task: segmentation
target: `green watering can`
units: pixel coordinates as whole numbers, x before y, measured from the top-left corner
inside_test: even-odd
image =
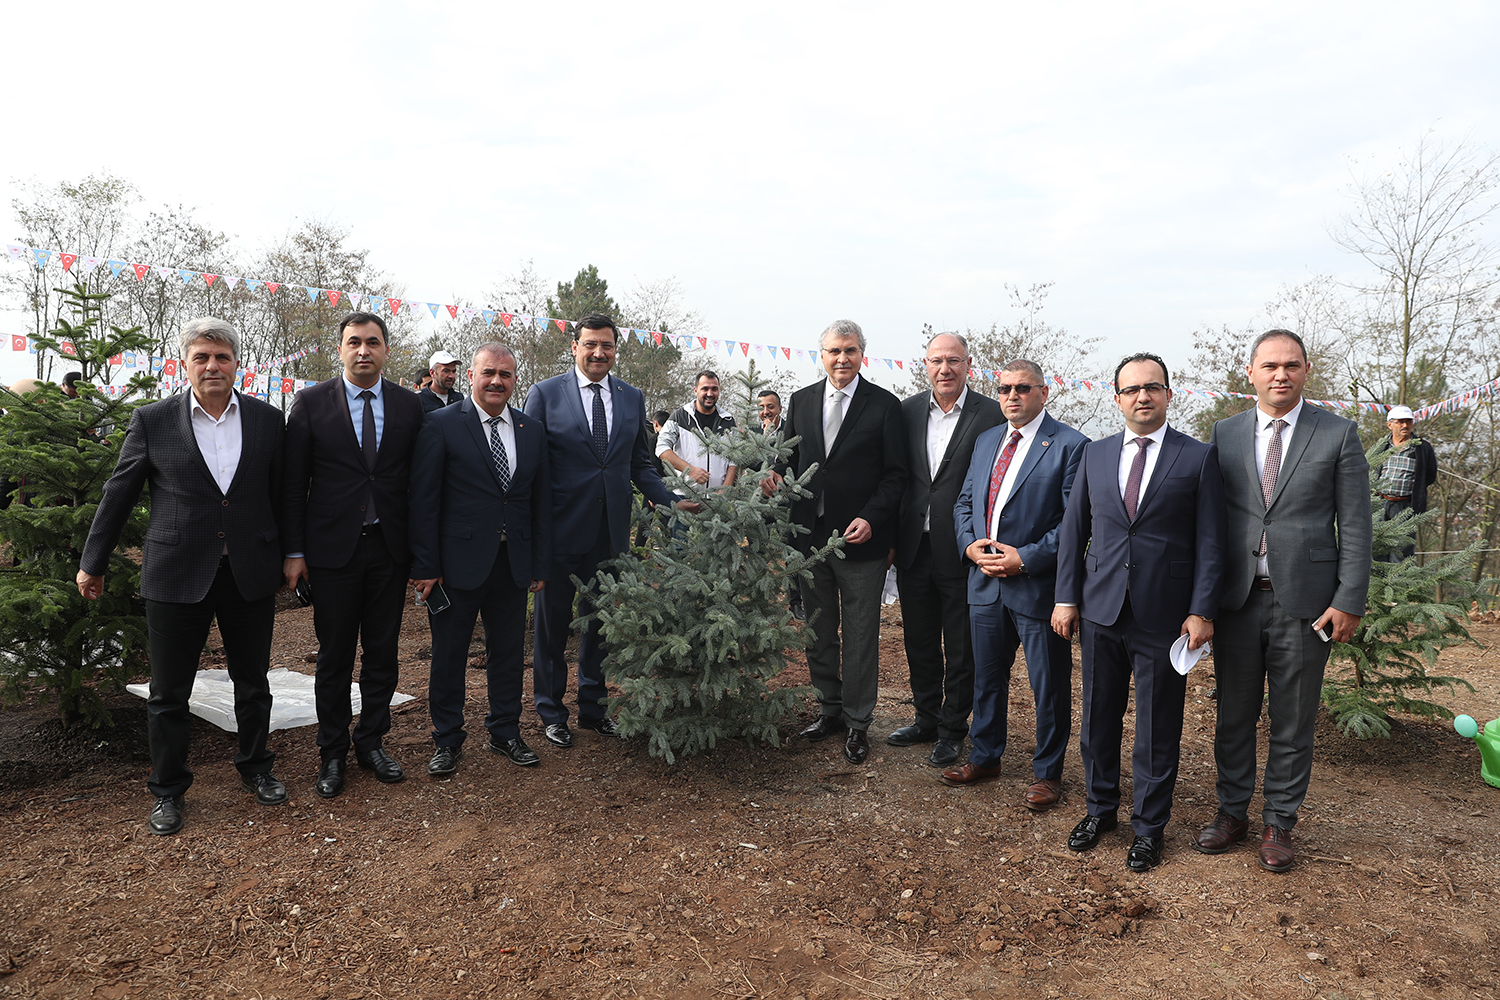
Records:
[[[1481,777],[1489,785],[1500,788],[1500,719],[1492,720],[1480,730],[1476,720],[1467,715],[1459,715],[1454,720],[1454,729],[1461,736],[1475,739],[1481,753]]]

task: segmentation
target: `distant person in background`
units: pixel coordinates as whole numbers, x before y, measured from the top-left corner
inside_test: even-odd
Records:
[[[223,320],[202,317],[184,325],[178,343],[192,390],[135,410],[114,473],[106,484],[84,549],[76,582],[81,595],[92,601],[101,596],[110,556],[145,484],[150,484],[150,516],[143,553],[140,589],[145,600],[151,674],[146,721],[153,770],[146,784],[156,799],[148,819],[148,831],[166,837],[183,827],[183,796],[194,781],[187,763],[191,725],[189,700],[211,624],[217,621],[234,690],[238,746],[235,762],[245,788],[264,806],[286,802],[286,788],[271,772],[275,757],[267,748],[272,700],[267,674],[274,627],[275,595],[282,583],[279,525],[282,519],[284,420],[279,410],[234,390],[240,343],[238,334]]]
[[[430,385],[419,393],[424,413],[433,411],[461,401],[464,397],[461,391],[456,388],[458,359],[444,350],[439,350],[432,355],[429,362],[431,375]]]
[[[411,388],[414,393],[420,393],[425,389],[430,387],[432,379],[431,371],[428,369],[423,369],[417,371],[412,378]]]
[[[1428,510],[1428,491],[1437,476],[1437,462],[1434,449],[1428,441],[1414,435],[1414,413],[1409,406],[1395,405],[1389,410],[1387,424],[1390,434],[1375,450],[1374,460],[1379,462],[1375,491],[1384,502],[1382,521],[1395,520],[1403,511],[1410,510],[1417,515]],[[1380,557],[1384,561],[1398,563],[1415,554],[1415,540],[1414,536],[1411,543]]]
[[[714,371],[704,370],[695,376],[693,405],[679,408],[660,427],[655,448],[657,458],[676,473],[672,486],[680,497],[733,485],[738,470],[736,465],[719,454],[699,437],[699,432],[711,439],[723,437],[736,427],[734,418],[718,410],[719,380]],[[684,478],[689,485],[678,485]]]
[[[83,379],[80,372],[69,372],[63,378],[61,385],[61,389],[64,394],[70,398],[75,399],[79,398],[78,382]]]

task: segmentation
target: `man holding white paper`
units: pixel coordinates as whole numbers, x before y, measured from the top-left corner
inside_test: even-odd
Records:
[[[1136,697],[1136,731],[1132,761],[1134,837],[1126,855],[1126,867],[1140,873],[1160,865],[1178,769],[1186,680],[1171,664],[1170,647],[1184,633],[1195,650],[1212,639],[1223,579],[1226,525],[1224,486],[1216,448],[1167,427],[1167,409],[1172,396],[1166,364],[1154,354],[1135,354],[1121,361],[1115,372],[1116,402],[1125,418],[1126,430],[1085,446],[1059,535],[1054,631],[1069,640],[1081,622],[1083,704],[1080,746],[1087,788],[1087,813],[1070,834],[1067,845],[1073,851],[1089,850],[1118,825],[1123,718],[1134,677]]]

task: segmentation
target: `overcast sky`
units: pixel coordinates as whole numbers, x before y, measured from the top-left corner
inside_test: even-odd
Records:
[[[1196,327],[1245,326],[1279,287],[1319,272],[1354,272],[1355,263],[1331,244],[1326,229],[1346,207],[1351,173],[1391,166],[1431,128],[1447,139],[1500,144],[1500,3],[1266,3],[1213,10],[1200,3],[978,4],[575,4],[277,3],[240,4],[8,3],[0,49],[7,80],[0,126],[0,238],[14,239],[16,180],[69,181],[106,169],[137,184],[147,206],[181,203],[230,236],[248,254],[311,216],[341,224],[417,301],[476,299],[527,258],[554,282],[592,262],[616,289],[673,275],[714,336],[773,344],[808,344],[832,318],[851,317],[865,326],[872,356],[916,357],[920,328],[984,327],[1011,318],[1003,285],[1055,281],[1044,316],[1074,336],[1104,336],[1100,369],[1128,350],[1154,348],[1181,365]]]

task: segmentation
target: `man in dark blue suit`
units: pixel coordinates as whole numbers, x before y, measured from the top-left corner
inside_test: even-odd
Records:
[[[632,482],[652,504],[696,511],[698,503],[680,500],[665,487],[647,448],[645,403],[642,392],[609,374],[617,357],[618,331],[610,317],[591,314],[574,326],[572,352],[576,364],[569,372],[538,383],[527,393],[523,413],[540,419],[546,432],[551,477],[552,533],[551,560],[537,604],[534,655],[534,701],[549,743],[566,749],[574,742],[563,700],[567,683],[565,647],[573,618],[574,575],[588,584],[599,566],[628,548],[632,505]],[[578,658],[578,724],[606,736],[616,736],[615,726],[605,713],[606,690],[598,620],[587,624],[580,639]],[[580,597],[578,616],[592,614],[591,587]]]
[[[466,660],[477,616],[485,625],[489,713],[486,719],[490,749],[525,767],[541,761],[519,736],[524,667],[523,653],[527,592],[541,592],[551,543],[551,487],[546,439],[541,422],[507,406],[516,382],[515,354],[503,344],[489,343],[477,348],[468,374],[472,395],[430,413],[419,436],[412,466],[410,533],[413,582],[425,601],[439,582],[452,605],[428,614],[433,638],[429,698],[436,748],[428,774],[445,779],[454,773],[462,756]]]
[[[1018,359],[1001,370],[998,393],[1006,422],[979,435],[954,511],[957,546],[968,568],[968,599],[975,667],[973,718],[969,761],[940,775],[944,783],[957,786],[998,777],[1007,739],[1008,691],[1017,647],[1023,648],[1036,709],[1036,747],[1033,758],[1034,779],[1022,797],[1026,807],[1039,811],[1053,807],[1061,798],[1063,758],[1071,733],[1071,658],[1069,645],[1047,627],[1053,601],[1058,533],[1086,437],[1049,415],[1044,408],[1049,392],[1039,365]]]
[[[1136,695],[1136,731],[1132,761],[1134,837],[1125,861],[1132,871],[1146,872],[1160,863],[1178,769],[1186,681],[1170,663],[1170,647],[1184,633],[1194,651],[1211,639],[1223,581],[1226,520],[1224,489],[1216,448],[1168,428],[1169,377],[1165,363],[1153,354],[1136,354],[1122,360],[1115,373],[1116,399],[1128,429],[1086,446],[1059,539],[1054,630],[1069,640],[1082,617],[1082,755],[1087,786],[1087,815],[1073,829],[1066,846],[1075,851],[1090,850],[1118,821],[1123,720],[1133,675]]]

